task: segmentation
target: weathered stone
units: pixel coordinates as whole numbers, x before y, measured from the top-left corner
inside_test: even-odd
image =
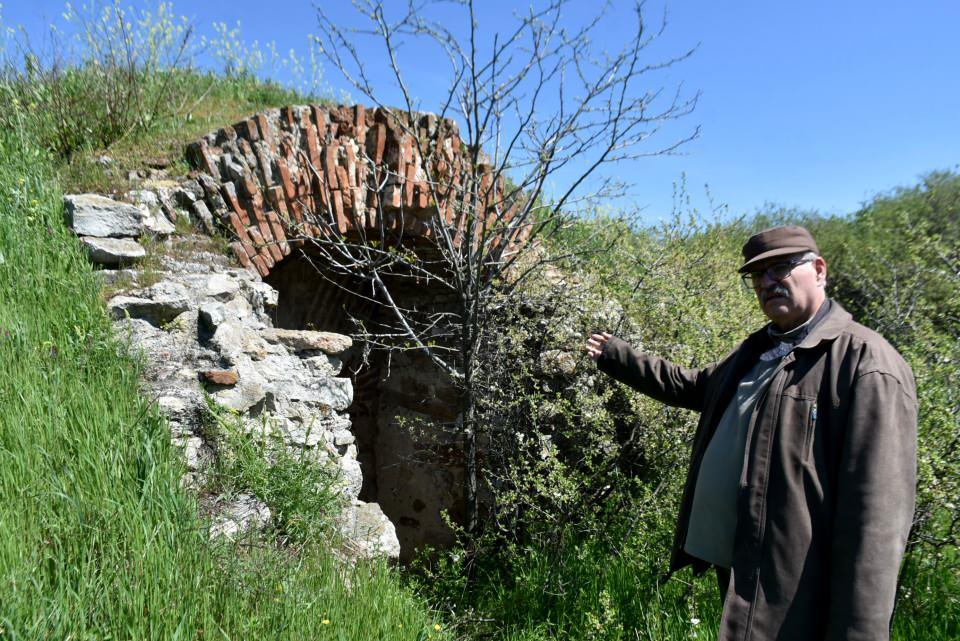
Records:
[[[223,274],[214,274],[207,280],[206,287],[204,292],[206,296],[210,297],[222,302],[231,300],[239,294],[240,286],[236,279]]]
[[[161,282],[142,290],[136,290],[129,296],[123,295],[112,298],[107,305],[112,318],[119,319],[128,317],[145,320],[155,326],[159,326],[168,323],[190,308],[190,302],[186,290],[182,284],[166,281]]]
[[[201,438],[196,436],[185,436],[172,439],[174,446],[179,447],[182,451],[185,464],[188,470],[194,472],[206,468],[209,464],[212,457],[212,452],[210,448],[206,446]]]
[[[264,338],[273,343],[279,343],[297,351],[316,350],[331,355],[341,354],[352,346],[352,339],[347,336],[330,332],[324,332],[308,330],[297,330],[270,328],[261,332]]]
[[[215,518],[210,529],[211,538],[225,537],[231,539],[235,539],[247,533],[261,529],[270,523],[272,515],[268,506],[249,494],[240,494],[227,503],[215,506],[219,515]]]
[[[302,362],[318,376],[335,376],[342,370],[342,361],[337,357],[326,355],[322,355],[304,358]]]
[[[159,237],[165,237],[175,233],[175,227],[161,210],[155,212],[148,212],[144,219],[144,229],[152,235]]]
[[[86,236],[81,238],[81,242],[85,245],[89,259],[96,264],[107,266],[115,266],[137,262],[144,258],[146,253],[143,247],[134,240],[127,238],[102,238]]]
[[[97,194],[64,195],[65,218],[68,225],[77,235],[99,237],[138,237],[143,233],[145,214],[141,209],[131,204],[118,202]]]
[[[155,236],[164,237],[171,235],[175,231],[175,227],[162,210],[162,203],[160,195],[154,191],[146,189],[140,189],[127,192],[126,197],[143,211],[143,226],[146,231]]]
[[[349,379],[343,378],[331,378],[316,392],[316,402],[323,406],[327,406],[335,410],[340,411],[346,410],[351,404],[353,400],[353,387]]]
[[[206,370],[199,373],[201,377],[206,383],[223,386],[233,386],[239,381],[237,372],[233,370]]]
[[[267,390],[260,381],[247,378],[242,378],[236,385],[214,392],[211,396],[217,404],[240,413],[246,412],[255,407],[260,407],[267,397]]]
[[[347,542],[347,551],[353,558],[370,558],[383,556],[392,559],[397,559],[400,554],[400,546],[394,526],[376,503],[367,503],[355,501],[344,510],[340,518],[340,530]]]
[[[211,342],[225,359],[236,365],[241,359],[245,355],[257,360],[261,360],[265,358],[268,352],[268,346],[257,332],[239,322],[226,320],[219,324],[212,338]]]

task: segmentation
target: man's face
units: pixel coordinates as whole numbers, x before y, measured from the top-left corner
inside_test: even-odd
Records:
[[[784,332],[800,325],[813,316],[825,299],[824,285],[826,277],[826,264],[823,258],[817,257],[794,267],[784,279],[776,280],[766,269],[770,267],[802,260],[803,254],[790,256],[779,256],[760,263],[752,268],[751,272],[759,272],[763,269],[763,275],[753,283],[761,309],[768,318]]]

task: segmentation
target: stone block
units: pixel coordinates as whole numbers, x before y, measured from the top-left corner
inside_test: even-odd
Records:
[[[64,208],[67,225],[79,236],[108,237],[138,237],[143,233],[145,215],[144,211],[132,204],[118,202],[97,194],[64,195]]]
[[[352,346],[352,340],[349,336],[328,332],[305,330],[298,330],[275,328],[268,328],[261,332],[262,337],[270,342],[284,345],[294,351],[320,351],[329,355],[340,355]]]
[[[92,263],[111,267],[138,262],[145,257],[146,252],[143,247],[133,240],[128,238],[108,238],[84,237],[80,240],[86,247],[88,256]]]
[[[122,295],[113,297],[107,304],[108,311],[112,318],[119,320],[127,317],[144,320],[157,327],[164,325],[190,309],[190,302],[184,287],[178,283],[168,282],[162,282],[138,292],[139,296],[130,296]]]

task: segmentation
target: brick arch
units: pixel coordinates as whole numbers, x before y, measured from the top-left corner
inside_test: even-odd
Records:
[[[360,105],[350,106],[302,105],[265,110],[231,126],[224,127],[187,146],[187,157],[197,172],[207,208],[232,237],[231,249],[243,266],[265,278],[291,251],[291,247],[323,233],[312,216],[324,216],[341,235],[385,228],[413,240],[431,236],[430,217],[442,211],[446,223],[456,230],[463,226],[450,202],[433,202],[414,132],[422,142],[436,136],[437,145],[433,173],[451,196],[459,188],[467,161],[455,122],[428,114],[416,116],[383,108],[368,109]],[[502,205],[505,184],[501,176],[494,184],[489,167],[482,167],[480,183],[484,211]]]
[[[472,188],[480,196],[475,215],[484,220],[509,211],[503,177],[495,180],[489,165],[473,172],[455,123],[426,113],[415,117],[385,109],[353,106],[302,105],[267,110],[209,134],[188,146],[187,153],[204,194],[192,207],[211,231],[217,226],[231,235],[231,249],[241,264],[275,287],[280,295],[274,322],[280,327],[349,331],[348,316],[376,319],[378,308],[348,294],[352,288],[335,286],[342,274],[312,275],[322,265],[311,262],[310,239],[325,233],[313,216],[326,216],[328,233],[379,238],[381,228],[418,246],[429,246],[433,227],[427,222],[439,215],[456,242],[466,220],[456,198]],[[448,424],[457,419],[457,392],[451,382],[422,355],[404,352],[392,357],[388,368],[374,358],[363,368],[354,368],[346,355],[344,373],[354,379],[355,397],[350,413],[364,476],[363,498],[377,501],[397,528],[402,558],[407,560],[423,545],[444,546],[453,540],[442,512],[462,516],[463,464],[458,437],[441,431],[429,442],[420,442],[398,427],[413,415]],[[432,292],[418,284],[396,292],[411,307],[449,304],[448,293]],[[417,142],[436,141],[430,174],[440,185],[431,192]],[[494,237],[492,245],[510,249],[506,241]],[[526,235],[513,229],[513,241]]]

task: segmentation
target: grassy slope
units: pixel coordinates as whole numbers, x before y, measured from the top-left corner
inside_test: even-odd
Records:
[[[338,570],[320,545],[308,546],[298,558],[270,547],[252,548],[210,544],[196,518],[195,504],[179,487],[180,464],[162,420],[138,393],[138,370],[110,330],[92,272],[61,221],[61,196],[47,158],[14,130],[0,133],[0,408],[0,633],[6,638],[263,638],[410,639],[436,632],[428,610],[399,585],[394,573],[373,564]]]

